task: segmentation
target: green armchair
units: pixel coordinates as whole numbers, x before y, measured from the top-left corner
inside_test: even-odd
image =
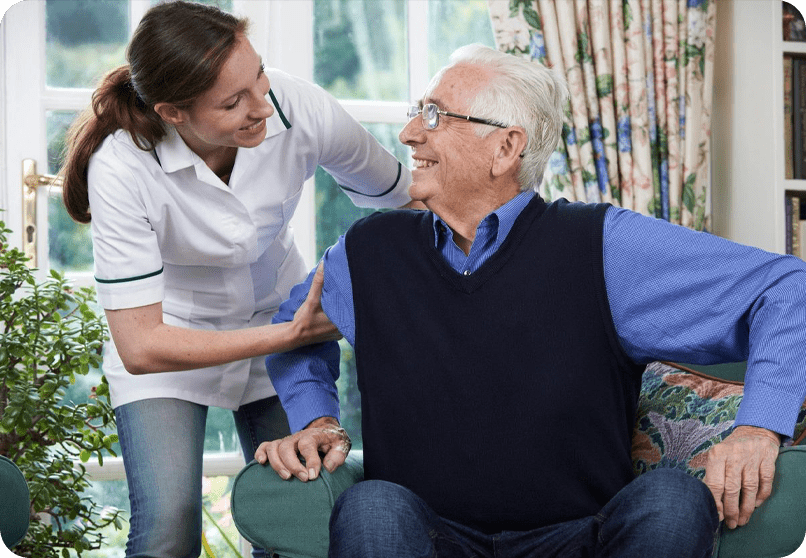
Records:
[[[30,506],[30,496],[26,480],[16,464],[4,456],[0,455],[0,536],[6,548],[12,548],[22,540],[26,534],[29,526]]]
[[[649,365],[644,375],[633,443],[633,463],[636,475],[660,467],[678,467],[702,479],[707,450],[729,434],[742,396],[741,365],[722,367],[703,367],[711,376],[685,365],[657,362]],[[343,491],[363,478],[362,455],[359,450],[349,454],[346,464],[331,474],[324,470],[316,481],[305,483],[296,480],[282,481],[270,467],[251,462],[236,477],[231,495],[233,519],[241,534],[254,545],[269,549],[277,556],[284,558],[323,558],[327,556],[329,515],[336,499]],[[756,511],[748,525],[734,530],[723,529],[716,556],[720,558],[776,558],[791,555],[802,544],[806,530],[806,446],[797,446],[806,435],[806,407],[801,410],[794,439],[780,450],[772,496]]]

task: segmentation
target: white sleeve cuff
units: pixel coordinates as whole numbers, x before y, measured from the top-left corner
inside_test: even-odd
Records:
[[[112,310],[139,307],[161,302],[164,298],[164,275],[162,270],[155,274],[127,279],[109,280],[103,280],[96,278],[96,289],[99,302],[103,308]]]

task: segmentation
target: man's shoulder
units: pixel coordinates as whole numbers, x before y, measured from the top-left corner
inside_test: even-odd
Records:
[[[348,234],[364,234],[369,231],[374,231],[379,230],[381,234],[385,234],[389,227],[396,226],[416,225],[431,215],[430,211],[409,209],[396,209],[392,210],[382,211],[375,212],[354,222],[348,231]]]
[[[565,212],[571,214],[598,214],[606,212],[611,205],[608,203],[596,203],[577,201],[570,201],[565,198],[560,198],[547,205],[547,209],[555,211],[559,213]]]
[[[613,205],[606,203],[593,203],[576,201],[572,202],[564,198],[560,198],[548,204],[543,214],[544,220],[548,216],[548,221],[552,223],[556,226],[565,226],[573,228],[577,228],[583,225],[593,226],[595,228],[602,228],[604,223],[606,214]]]
[[[384,252],[402,244],[411,244],[412,240],[421,236],[420,232],[432,219],[430,211],[403,209],[393,210],[373,213],[355,222],[348,230],[345,235],[345,247],[348,254],[360,252],[365,253],[368,249],[370,253]]]

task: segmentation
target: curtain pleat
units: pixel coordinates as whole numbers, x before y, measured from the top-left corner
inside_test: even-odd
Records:
[[[677,72],[680,56],[680,42],[677,37],[678,3],[674,1],[668,1],[663,3],[663,25],[664,51],[663,58],[667,96],[664,106],[666,130],[667,152],[668,156],[667,165],[669,208],[670,213],[668,219],[673,222],[680,223],[680,203],[682,192],[682,138],[680,130],[680,97],[681,85]]]
[[[612,46],[608,0],[591,0],[589,13],[590,21],[588,26],[593,57],[594,76],[600,117],[601,157],[597,162],[597,171],[599,175],[599,185],[601,196],[601,201],[619,204],[621,197],[621,180],[618,167],[617,119],[616,119]],[[581,18],[585,12],[585,2],[577,2],[577,12]]]
[[[553,155],[538,190],[548,201],[562,196],[572,201],[607,202],[700,230],[707,229],[710,221],[710,124],[716,0],[487,0],[499,50],[534,59],[564,74],[571,95],[566,109],[562,141]]]

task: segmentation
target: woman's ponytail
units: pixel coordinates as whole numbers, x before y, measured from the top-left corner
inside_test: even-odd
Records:
[[[87,172],[90,158],[106,137],[120,128],[129,132],[137,146],[144,150],[150,150],[166,133],[159,116],[140,99],[132,84],[129,67],[125,64],[107,74],[93,95],[91,106],[78,116],[67,132],[65,161],[60,173],[63,179],[63,201],[70,216],[79,223],[89,223],[91,219],[88,196]]]

